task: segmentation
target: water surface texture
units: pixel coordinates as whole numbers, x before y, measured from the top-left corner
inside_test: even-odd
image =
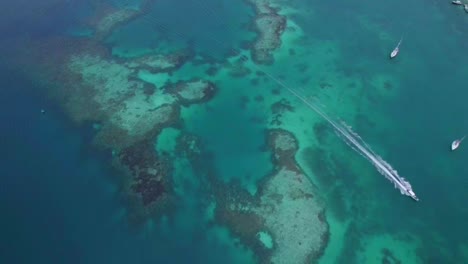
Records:
[[[0,4],[0,155],[0,263],[392,263],[468,263],[468,210],[467,149],[464,141],[456,151],[450,151],[451,142],[468,134],[468,93],[464,77],[468,75],[467,32],[468,15],[462,7],[439,1],[348,1],[343,3],[297,0],[124,0],[20,1]],[[373,165],[344,141],[331,125],[303,100],[323,110],[334,120],[351,127],[373,150],[410,182],[420,202],[401,194]],[[395,59],[388,56],[401,38],[400,53]]]

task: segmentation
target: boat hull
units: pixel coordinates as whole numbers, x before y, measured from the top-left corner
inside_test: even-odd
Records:
[[[456,141],[453,141],[451,145],[451,149],[452,151],[456,150],[459,146],[459,142],[460,143],[458,140],[454,140]]]

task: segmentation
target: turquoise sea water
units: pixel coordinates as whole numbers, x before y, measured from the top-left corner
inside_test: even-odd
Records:
[[[360,155],[349,148],[331,131],[326,132],[327,144],[318,146],[339,161],[328,164],[333,172],[310,176],[327,205],[327,219],[330,224],[331,238],[320,263],[380,263],[383,248],[387,248],[403,263],[468,263],[467,218],[468,184],[466,162],[468,155],[464,145],[454,153],[449,151],[450,142],[468,132],[465,76],[468,72],[466,49],[468,36],[465,31],[468,15],[450,3],[430,1],[402,2],[384,2],[366,1],[341,3],[296,0],[279,2],[292,10],[290,27],[301,28],[301,41],[290,40],[291,30],[286,33],[274,65],[259,67],[305,94],[316,96],[331,116],[343,119],[403,176],[409,180],[421,201],[417,203],[402,195]],[[75,127],[57,106],[47,101],[34,82],[22,82],[23,76],[4,67],[1,96],[2,133],[0,207],[4,216],[0,221],[0,263],[152,263],[161,262],[186,263],[252,262],[252,253],[238,244],[225,228],[209,225],[209,207],[205,201],[209,196],[187,164],[175,173],[182,198],[175,216],[151,221],[139,230],[129,228],[125,220],[125,210],[112,177],[108,153],[97,153],[89,144],[94,132],[89,128]],[[199,136],[213,155],[217,176],[225,181],[238,180],[249,191],[273,168],[268,153],[261,149],[265,142],[264,130],[268,113],[252,99],[258,94],[265,95],[264,101],[269,102],[270,89],[279,85],[267,78],[254,87],[250,81],[251,75],[233,80],[222,75],[216,79],[223,89],[213,102],[185,109],[185,129]],[[159,1],[147,15],[123,26],[107,39],[107,45],[116,53],[130,56],[156,50],[192,45],[197,53],[217,58],[255,36],[241,28],[253,17],[252,9],[241,1],[224,1],[192,0],[185,3],[181,1]],[[86,16],[90,7],[69,1],[76,9],[66,8],[45,22],[28,28],[33,33],[61,34],[82,25],[62,18],[67,15]],[[296,116],[317,114],[303,106],[283,89],[280,97],[288,98],[298,108]],[[308,173],[312,155],[302,149],[296,158]],[[403,35],[400,55],[393,61],[388,60],[388,54]],[[184,73],[203,78],[203,71],[181,68]],[[378,88],[378,76],[391,83],[391,89]],[[56,30],[50,20],[69,21]],[[241,109],[242,95],[251,99],[247,108]],[[329,82],[333,87],[320,89],[319,82]],[[294,48],[298,56],[290,55],[288,44]],[[305,65],[306,71],[296,70],[298,64]],[[21,35],[10,28],[8,36]],[[40,115],[40,108],[48,109],[47,115]],[[299,130],[311,130],[307,123]]]

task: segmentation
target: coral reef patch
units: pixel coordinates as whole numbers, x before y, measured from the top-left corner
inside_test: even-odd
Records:
[[[206,102],[214,97],[217,89],[214,83],[199,78],[186,81],[179,81],[166,87],[158,87],[139,78],[138,72],[144,70],[156,73],[166,73],[177,69],[190,58],[191,54],[180,51],[173,54],[154,54],[124,60],[113,58],[105,47],[94,39],[74,39],[61,37],[40,40],[40,43],[32,42],[20,44],[14,65],[26,72],[36,72],[35,79],[40,80],[51,97],[63,106],[69,116],[78,124],[94,123],[99,125],[93,140],[97,147],[113,153],[113,165],[124,174],[118,177],[121,187],[122,195],[127,202],[129,211],[128,216],[134,224],[144,223],[147,217],[167,212],[174,195],[171,183],[173,160],[169,156],[157,154],[154,143],[161,131],[167,127],[177,127],[181,126],[180,109],[191,104]],[[53,55],[46,51],[55,50]]]
[[[139,15],[139,12],[136,10],[127,8],[125,9],[115,9],[110,7],[100,11],[103,12],[97,16],[92,20],[91,19],[90,24],[94,29],[94,34],[95,38],[99,40],[103,40],[112,33],[115,28],[123,24],[127,23]]]
[[[256,14],[252,27],[252,28],[258,35],[251,47],[252,58],[256,64],[265,64],[269,65],[274,63],[274,58],[272,52],[281,46],[281,36],[285,30],[287,22],[286,17],[278,14],[278,10],[272,7],[268,1],[260,0],[247,0],[254,7]]]
[[[150,54],[136,58],[127,62],[126,65],[128,68],[141,70],[142,69],[146,70],[151,73],[172,72],[178,69],[189,60],[193,57],[193,53],[187,50],[179,50],[166,55],[158,54]]]
[[[282,119],[284,113],[287,112],[294,112],[294,108],[289,101],[283,98],[278,101],[277,101],[271,105],[272,117],[272,119],[270,123],[272,125],[280,126],[282,123],[281,119]]]
[[[167,157],[159,157],[154,150],[152,142],[148,140],[145,140],[132,145],[120,151],[117,157],[119,162],[128,169],[132,176],[131,182],[130,186],[134,192],[140,194],[144,206],[148,205],[162,198],[167,194],[169,188],[167,188],[168,182],[168,177],[170,174],[169,162]]]
[[[179,102],[183,105],[190,105],[190,104],[207,102],[215,96],[217,89],[214,83],[205,80],[199,79],[194,79],[187,81],[180,81],[176,83],[167,85],[163,88],[166,93],[172,94],[178,98]]]
[[[272,161],[275,165],[274,171],[263,181],[256,195],[252,196],[235,185],[223,188],[220,192],[218,199],[218,206],[216,210],[216,218],[218,222],[229,227],[232,232],[241,239],[242,243],[255,250],[260,263],[293,263],[309,263],[316,260],[321,256],[328,241],[329,233],[328,224],[325,218],[325,211],[322,201],[315,195],[316,191],[315,187],[306,176],[295,160],[295,155],[299,147],[297,140],[292,133],[282,129],[267,130],[267,144],[273,153]]]
[[[96,11],[95,11],[93,16],[87,21],[87,25],[94,29],[94,38],[99,41],[105,40],[106,37],[110,36],[115,29],[119,27],[129,23],[133,20],[147,13],[154,2],[154,0],[142,0],[138,7],[134,7],[118,8],[104,1],[96,1],[92,3],[93,7]]]
[[[232,63],[227,62],[225,65],[229,70],[229,75],[233,77],[240,78],[242,78],[248,76],[251,72],[251,70],[244,65],[246,58],[243,57],[239,59]]]

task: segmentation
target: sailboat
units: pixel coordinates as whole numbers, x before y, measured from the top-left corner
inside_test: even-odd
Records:
[[[461,139],[457,139],[452,142],[451,146],[451,150],[453,151],[457,149],[466,136],[467,135],[463,136]]]
[[[398,55],[399,51],[399,47],[403,39],[403,36],[398,43],[398,44],[391,53],[390,56],[391,60],[392,59]]]

